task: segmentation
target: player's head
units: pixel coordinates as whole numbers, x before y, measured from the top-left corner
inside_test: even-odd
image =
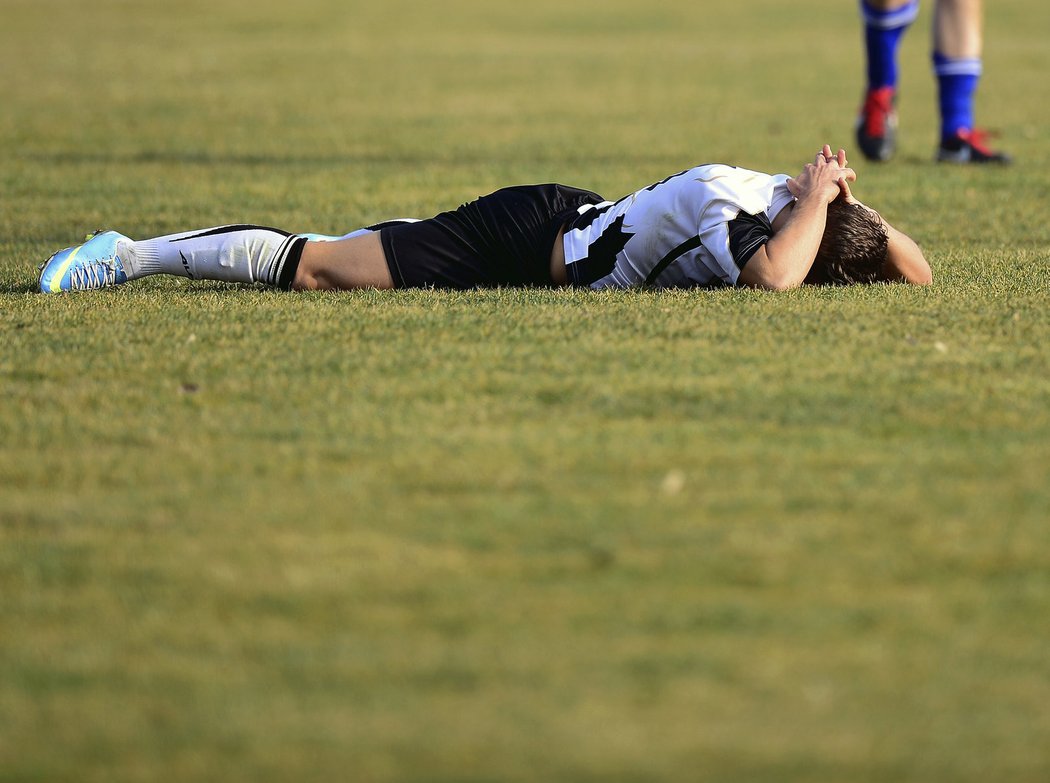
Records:
[[[878,277],[888,253],[888,234],[881,218],[875,211],[854,200],[848,200],[841,196],[828,205],[825,231],[813,265],[815,276],[833,284],[843,285],[874,282]]]

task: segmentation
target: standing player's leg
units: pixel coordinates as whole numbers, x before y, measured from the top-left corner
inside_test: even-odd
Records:
[[[857,143],[865,157],[874,161],[887,161],[895,153],[897,120],[895,108],[898,79],[897,52],[903,34],[915,19],[919,9],[919,0],[861,0],[860,5],[864,25],[867,72],[867,85],[864,102],[856,125]]]
[[[355,287],[391,287],[388,270],[379,267],[374,248],[379,247],[379,259],[385,264],[376,229],[392,223],[413,221],[391,221],[338,237],[310,234],[292,234],[278,229],[249,225],[227,225],[136,241],[114,231],[99,232],[81,245],[65,249],[52,256],[41,268],[40,287],[44,293],[102,288],[157,274],[165,274],[197,279],[260,284],[281,288]],[[338,272],[318,263],[321,258],[328,264],[341,264]],[[308,275],[301,281],[296,278],[301,266]]]
[[[1009,163],[1009,157],[1003,153],[990,150],[985,144],[985,134],[974,128],[974,99],[982,68],[982,0],[937,0],[934,19],[933,65],[938,84],[941,131],[938,160],[959,163]]]

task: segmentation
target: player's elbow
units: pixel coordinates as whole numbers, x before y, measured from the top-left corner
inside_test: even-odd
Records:
[[[909,277],[909,282],[919,285],[928,285],[932,284],[933,280],[932,272],[931,268],[926,260],[920,252],[919,257],[922,263],[917,263],[911,271]]]
[[[746,283],[752,287],[760,289],[778,292],[782,292],[794,289],[800,286],[802,281],[793,276],[770,270],[762,274],[755,275],[751,281]]]
[[[738,279],[738,283],[748,287],[773,291],[787,291],[798,287],[804,281],[796,275],[792,274],[778,265],[767,263],[750,263],[742,269]]]
[[[767,281],[763,287],[767,290],[778,292],[782,292],[792,290],[800,287],[802,281],[791,278],[777,278]]]
[[[920,262],[913,262],[907,265],[903,265],[885,278],[891,281],[897,281],[914,285],[929,285],[933,282],[933,278],[931,269],[924,259],[920,257]]]

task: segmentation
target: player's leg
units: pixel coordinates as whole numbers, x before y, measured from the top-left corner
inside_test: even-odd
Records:
[[[919,9],[919,0],[861,0],[860,7],[864,25],[864,35],[867,69],[867,84],[864,101],[856,125],[856,134],[858,146],[867,159],[878,161],[888,160],[895,153],[897,118],[895,107],[898,78],[897,53],[903,34],[915,19]]]
[[[394,285],[379,232],[367,232],[336,241],[312,241],[305,244],[290,286],[295,290],[349,290],[363,288],[391,289]]]
[[[306,238],[277,229],[251,225],[226,225],[137,241],[113,231],[101,232],[91,237],[83,244],[60,251],[51,257],[41,268],[40,287],[44,293],[101,288],[156,274],[165,274],[197,279],[281,285],[289,260],[297,259],[306,243]]]
[[[941,121],[941,137],[937,160],[948,162],[969,163],[1008,163],[1010,158],[1003,153],[990,150],[985,144],[985,135],[974,128],[974,99],[982,68],[982,0],[937,0],[934,19],[933,66],[937,78]]]
[[[374,227],[359,230],[341,237],[306,234],[293,234],[274,228],[246,225],[227,225],[136,241],[114,231],[99,232],[81,245],[65,249],[52,256],[41,268],[40,287],[44,293],[102,288],[157,274],[167,274],[189,278],[248,283],[255,283],[284,288],[291,288],[302,255],[307,246],[336,244],[344,248],[355,239],[372,236]],[[412,221],[389,221],[381,226]],[[370,271],[365,279],[375,279]]]

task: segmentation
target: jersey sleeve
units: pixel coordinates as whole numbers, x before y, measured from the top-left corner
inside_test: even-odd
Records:
[[[711,259],[708,263],[711,273],[718,277],[724,284],[736,285],[741,270],[759,248],[763,246],[772,236],[772,230],[768,220],[762,211],[752,214],[741,209],[729,207],[720,219],[710,221],[700,234],[703,245],[710,255]]]
[[[729,285],[736,285],[741,270],[753,256],[772,237],[772,229],[767,212],[777,187],[773,176],[742,169],[733,169],[727,172],[720,169],[706,181],[705,196],[698,222],[699,234],[707,257],[703,261],[711,273]]]
[[[772,230],[770,222],[764,213],[752,214],[741,212],[737,217],[728,222],[727,229],[729,250],[738,269],[742,269],[759,248],[763,246],[772,236]]]

